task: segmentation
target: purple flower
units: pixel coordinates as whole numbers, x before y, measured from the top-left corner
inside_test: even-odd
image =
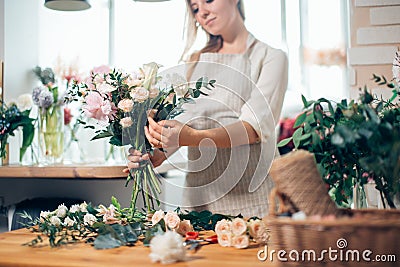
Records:
[[[39,105],[39,96],[41,93],[43,89],[42,87],[37,87],[33,89],[32,96],[33,103],[36,105]]]
[[[54,98],[52,93],[47,89],[44,90],[43,89],[39,95],[39,102],[38,106],[41,108],[47,108],[51,106],[54,102]]]

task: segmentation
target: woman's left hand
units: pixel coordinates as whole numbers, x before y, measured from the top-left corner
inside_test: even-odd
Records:
[[[153,147],[162,148],[167,148],[176,147],[184,145],[189,145],[182,141],[187,139],[187,138],[194,129],[184,124],[183,124],[176,120],[164,120],[157,123],[150,117],[148,117],[149,125],[145,127],[145,134],[148,140]]]

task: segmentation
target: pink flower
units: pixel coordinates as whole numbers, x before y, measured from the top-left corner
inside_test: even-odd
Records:
[[[180,224],[180,219],[176,212],[168,211],[164,218],[165,223],[168,228],[172,230],[178,228]]]
[[[231,245],[235,247],[240,249],[247,248],[249,245],[249,238],[246,234],[244,235],[234,236],[232,239],[232,241]]]
[[[221,220],[216,223],[215,230],[216,234],[219,235],[223,233],[230,233],[231,231],[231,222],[230,222],[225,219]]]
[[[187,232],[193,231],[193,227],[190,222],[190,220],[185,220],[181,221],[177,230],[175,231],[178,233],[183,236],[185,236]]]
[[[151,218],[152,223],[153,225],[157,224],[160,220],[164,218],[164,214],[165,215],[163,210],[159,209],[161,210],[156,211]]]
[[[123,127],[121,128],[126,128],[130,127],[133,123],[132,119],[130,118],[132,117],[125,117],[120,120],[120,125]]]
[[[230,232],[223,232],[225,233],[218,234],[218,241],[219,245],[223,246],[224,247],[230,247],[232,244],[232,236]]]
[[[110,118],[112,118],[115,113],[116,113],[112,103],[108,100],[103,98],[103,97],[100,93],[92,91],[89,91],[85,99],[86,104],[82,107],[85,113],[89,118],[93,118],[98,120],[100,122],[104,123],[108,123]]]
[[[247,228],[246,222],[241,218],[235,218],[232,222],[231,226],[232,230],[232,233],[237,236],[239,236],[246,232]]]
[[[249,223],[249,232],[252,237],[259,243],[264,243],[269,240],[269,235],[266,228],[265,224],[261,220],[257,219],[258,220],[250,220]]]
[[[142,87],[137,87],[133,89],[132,89],[130,93],[130,95],[134,100],[135,101],[141,103],[148,99],[149,97],[149,92],[146,88]]]
[[[133,107],[133,103],[134,105],[133,100],[125,98],[127,99],[122,99],[118,104],[118,108],[122,110],[124,112],[128,112],[132,111]]]
[[[116,88],[107,83],[104,82],[99,85],[98,86],[98,91],[101,93],[109,93],[116,90]]]
[[[96,74],[106,74],[110,72],[111,70],[109,66],[105,65],[101,65],[101,66],[96,67],[91,70],[91,73]]]

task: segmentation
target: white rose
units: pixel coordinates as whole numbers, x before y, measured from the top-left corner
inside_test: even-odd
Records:
[[[231,231],[231,222],[226,220],[227,219],[224,219],[217,222],[215,227],[215,231],[217,235],[224,233],[230,233]]]
[[[252,237],[258,242],[260,243],[264,243],[269,239],[269,235],[266,228],[265,224],[261,220],[257,219],[258,220],[250,220],[248,224],[249,228],[249,232]]]
[[[246,232],[247,228],[246,222],[241,218],[236,218],[232,221],[231,225],[232,233],[237,236],[239,236]]]
[[[83,212],[87,212],[87,208],[88,204],[85,202],[84,202],[80,204],[80,211]]]
[[[66,226],[70,226],[72,227],[75,223],[75,219],[73,220],[68,217],[67,216],[64,220],[64,225]]]
[[[59,217],[57,216],[52,216],[50,219],[50,223],[55,226],[59,226],[61,223],[61,221]]]
[[[89,225],[92,226],[96,221],[97,223],[97,219],[93,214],[87,213],[86,215],[85,213],[84,219],[84,223],[85,225]]]
[[[122,118],[120,121],[120,126],[121,124],[122,128],[126,128],[131,126],[133,123],[132,119],[130,118],[132,117],[124,117],[126,118]]]
[[[178,228],[180,223],[180,219],[176,212],[168,211],[164,218],[165,223],[168,228],[171,229],[176,229]]]
[[[229,232],[224,232],[217,235],[218,237],[218,242],[221,246],[226,247],[230,247],[232,244],[232,234]]]
[[[20,111],[30,110],[31,109],[33,104],[32,97],[30,94],[21,94],[17,99],[17,106]]]
[[[128,76],[125,81],[129,88],[132,87],[142,86],[144,79],[144,75],[142,73],[134,72]]]
[[[56,215],[60,218],[64,218],[66,216],[68,209],[64,204],[60,204],[62,205],[59,205],[56,211]]]
[[[48,219],[51,214],[51,212],[49,211],[41,211],[40,214],[40,222],[42,222],[42,223],[46,220],[44,219]]]
[[[163,210],[159,209],[161,210],[156,211],[153,215],[151,219],[152,223],[152,225],[153,225],[157,224],[160,220],[164,218],[165,215]]]
[[[130,93],[130,95],[134,101],[141,103],[148,99],[149,97],[149,92],[146,88],[142,87],[135,87],[137,88],[132,89]]]
[[[124,112],[131,112],[133,108],[134,102],[133,104],[133,100],[129,99],[122,99],[118,104],[118,108],[122,110]]]
[[[149,256],[152,262],[160,262],[163,264],[168,264],[173,263],[179,261],[184,261],[186,257],[186,250],[183,244],[183,240],[181,236],[175,232],[171,231],[167,231],[164,235],[156,235],[150,242],[150,246],[151,252]]]
[[[80,211],[80,205],[79,204],[76,204],[72,205],[70,209],[70,213],[75,213]]]
[[[180,222],[179,226],[176,230],[176,232],[183,236],[185,236],[187,232],[190,232],[194,230],[192,224],[191,226],[190,220],[184,220]]]
[[[234,236],[232,239],[232,246],[233,246],[240,249],[247,248],[249,245],[249,237],[246,235],[240,235],[238,236]]]

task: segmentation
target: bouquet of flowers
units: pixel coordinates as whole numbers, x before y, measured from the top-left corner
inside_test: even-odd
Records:
[[[50,68],[43,69],[38,66],[32,70],[40,81],[41,85],[33,89],[32,95],[33,103],[37,105],[39,109],[39,144],[41,152],[41,163],[57,163],[61,162],[63,153],[64,133],[64,122],[62,105],[64,104],[64,100],[62,96],[60,96],[59,88],[55,84],[55,76],[53,70]]]
[[[195,88],[189,87],[185,79],[175,79],[181,82],[162,86],[161,79],[158,75],[159,65],[153,62],[145,65],[136,72],[132,73],[127,73],[121,70],[111,69],[105,65],[92,70],[90,76],[81,83],[74,83],[67,97],[69,101],[81,99],[83,103],[83,111],[87,117],[93,118],[101,129],[95,131],[95,136],[91,139],[110,138],[109,143],[118,146],[128,145],[143,153],[152,153],[153,148],[145,137],[144,130],[150,110],[154,111],[154,120],[158,121],[172,118],[183,112],[182,105],[187,102],[191,102],[202,94],[207,95],[200,89],[214,87],[215,80],[200,78],[195,84]],[[140,167],[128,175],[126,184],[132,180],[133,186],[131,204],[130,208],[135,209],[138,194],[142,193],[145,207],[150,211],[150,206],[154,207],[153,198],[159,203],[157,196],[160,192],[160,183],[149,161],[144,161]],[[86,128],[95,129],[95,126],[82,122]]]
[[[0,100],[0,158],[6,158],[6,146],[8,142],[9,135],[14,136],[14,132],[18,127],[22,126],[22,131],[23,137],[22,144],[20,148],[20,161],[21,161],[27,149],[31,144],[33,140],[34,134],[34,122],[35,120],[29,117],[32,105],[31,97],[25,94],[18,97],[17,103],[12,103],[8,106]]]

